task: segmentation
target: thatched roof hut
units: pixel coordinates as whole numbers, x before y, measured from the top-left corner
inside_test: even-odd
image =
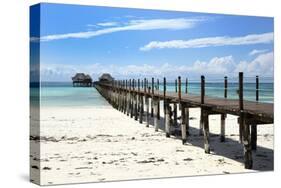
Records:
[[[85,86],[89,87],[92,86],[92,80],[91,76],[87,74],[87,75],[83,73],[76,73],[76,74],[73,78],[72,76],[73,86]]]
[[[114,80],[114,78],[108,73],[103,73],[105,74],[101,74],[103,75],[99,77],[99,81],[102,82],[113,82]]]

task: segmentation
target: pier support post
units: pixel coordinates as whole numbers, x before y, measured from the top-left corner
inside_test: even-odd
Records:
[[[204,122],[203,125],[204,141],[204,145],[205,153],[208,153],[209,155],[210,151],[209,136],[209,124],[208,111],[207,113],[204,109],[203,112],[203,118]]]
[[[253,162],[252,159],[251,141],[250,138],[250,125],[245,123],[244,117],[243,119],[243,138],[244,154],[244,158],[245,168],[248,169],[252,169]]]
[[[186,131],[186,135],[189,136],[189,109],[187,105],[186,104],[184,109],[185,115],[185,119]]]
[[[257,125],[256,124],[252,124],[251,127],[251,146],[252,150],[256,150],[257,148]]]
[[[204,104],[205,94],[205,78],[202,74],[201,79],[201,104]],[[199,134],[200,136],[202,135],[202,131],[204,124],[204,112],[203,107],[201,107],[200,120]]]
[[[165,115],[166,119],[165,123],[165,127],[166,137],[170,137],[170,127],[171,121],[170,117],[171,119],[170,113],[171,115],[171,108],[168,101],[166,101],[166,103],[165,108],[166,106]]]
[[[152,78],[151,89],[152,94],[151,101],[151,117],[155,116],[154,115],[154,107],[153,103],[154,93],[154,78]]]
[[[173,126],[175,126],[176,128],[177,124],[177,103],[174,103],[173,106]]]
[[[134,100],[133,95],[134,95],[131,89],[130,96],[130,117],[133,118],[133,114],[134,110],[133,112],[134,108],[134,104],[133,102]],[[134,81],[133,79],[132,86],[134,89]]]
[[[157,115],[154,116],[154,121],[155,131],[158,131],[159,125],[159,121]],[[158,98],[154,98],[153,101],[154,106],[155,114],[158,114]]]
[[[138,104],[137,97],[138,99],[138,94],[135,93],[134,98],[134,119],[137,120],[138,120]]]
[[[148,96],[145,96],[146,111],[146,127],[149,127],[149,100]]]
[[[182,140],[182,144],[185,144],[187,140],[187,130],[186,121],[187,123],[186,119],[187,118],[186,116],[186,112],[185,114],[186,110],[184,109],[186,109],[184,104],[180,104],[181,106],[181,130]]]
[[[203,126],[204,122],[203,113],[203,109],[201,106],[200,112],[200,116],[199,129],[199,135],[202,136],[203,134]]]
[[[141,95],[140,96],[140,114],[139,121],[142,125],[143,121],[143,118],[144,108],[144,104],[143,97],[145,96]]]
[[[225,142],[225,124],[226,114],[221,114],[221,131],[220,140],[221,142]]]
[[[240,113],[239,132],[239,140],[241,144],[243,141],[243,127],[245,122],[243,121],[245,121],[244,116],[244,111],[243,90],[243,72],[239,72],[239,105]]]

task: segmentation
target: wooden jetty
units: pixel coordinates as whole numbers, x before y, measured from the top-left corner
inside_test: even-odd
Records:
[[[159,106],[161,100],[163,103],[166,136],[170,138],[171,132],[171,126],[177,125],[177,107],[179,103],[181,115],[180,122],[182,143],[185,144],[187,141],[189,133],[189,108],[201,108],[201,113],[199,134],[202,134],[204,138],[204,145],[205,153],[210,153],[209,126],[209,116],[216,114],[221,115],[221,126],[220,141],[225,142],[225,121],[227,114],[239,116],[238,120],[239,126],[239,138],[244,147],[244,161],[246,169],[251,169],[253,164],[252,157],[252,150],[256,150],[257,138],[257,125],[262,124],[272,124],[274,119],[273,108],[273,104],[259,102],[259,79],[257,75],[256,80],[256,102],[243,100],[243,73],[239,72],[239,99],[227,99],[228,86],[227,77],[224,78],[224,98],[209,97],[205,95],[205,77],[201,75],[201,95],[195,95],[188,93],[187,86],[187,78],[185,92],[182,92],[181,83],[181,77],[175,80],[175,92],[170,92],[166,90],[166,78],[163,79],[163,91],[159,91],[159,79],[155,85],[153,77],[150,88],[147,79],[141,80],[129,79],[131,80],[116,80],[110,83],[96,82],[94,85],[103,97],[109,101],[112,106],[131,117],[137,120],[141,123],[146,122],[146,126],[149,126],[149,116],[153,117],[155,130],[158,132],[160,116],[160,110]],[[150,115],[149,112],[149,100],[151,101],[150,108]],[[144,112],[144,105],[146,109]]]

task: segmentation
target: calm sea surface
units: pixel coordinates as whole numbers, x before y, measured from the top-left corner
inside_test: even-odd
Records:
[[[80,106],[101,106],[108,105],[104,98],[99,94],[95,88],[91,87],[72,87],[72,83],[52,82],[43,82],[41,85],[41,98],[40,96],[42,106],[59,106],[63,107]],[[273,92],[273,83],[260,83],[259,88],[260,86],[259,97],[260,101],[263,102],[273,103],[274,99]],[[224,83],[206,83],[206,95],[216,97],[224,97]],[[255,101],[255,83],[244,83],[244,96],[245,100]],[[238,99],[237,88],[238,90],[238,83],[228,83],[228,98],[234,99]],[[188,88],[188,92],[194,94],[200,95],[200,83],[189,83]],[[31,88],[31,102],[37,99],[36,93],[34,88]],[[167,91],[175,91],[174,83],[167,83]],[[182,84],[182,92],[185,92],[185,84]],[[160,84],[159,89],[163,91],[163,85]]]

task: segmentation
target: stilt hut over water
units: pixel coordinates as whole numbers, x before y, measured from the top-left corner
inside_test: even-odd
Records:
[[[108,73],[103,73],[102,76],[99,77],[99,82],[101,82],[110,83],[114,81],[114,78]]]
[[[92,80],[91,76],[87,74],[87,75],[83,73],[76,73],[76,74],[73,78],[72,76],[73,87],[92,87]]]

